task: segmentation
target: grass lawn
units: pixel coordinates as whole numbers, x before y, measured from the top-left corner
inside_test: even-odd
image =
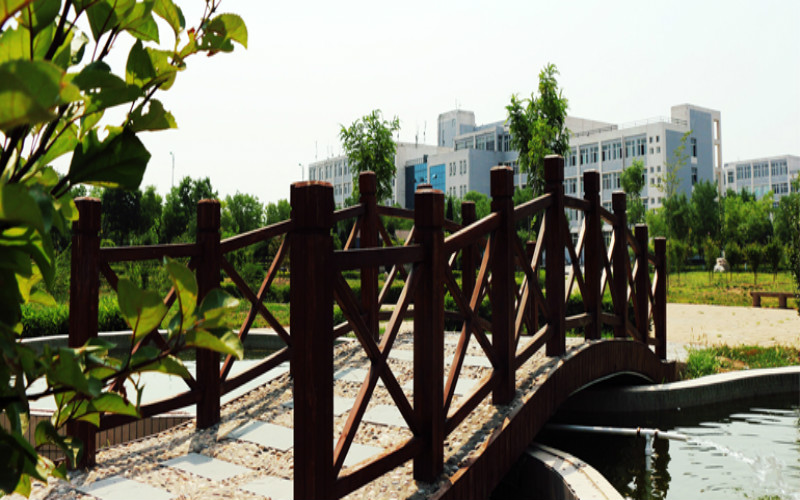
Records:
[[[702,271],[690,271],[679,274],[670,274],[667,297],[669,303],[706,304],[748,307],[752,305],[751,291],[769,291],[790,292],[795,290],[795,285],[789,272],[780,272],[774,280],[772,273],[759,273],[755,284],[753,274],[749,272],[716,273],[709,277],[709,273]],[[778,307],[777,298],[762,298],[762,307]],[[797,302],[795,298],[790,298],[787,305],[791,308],[797,308]]]
[[[740,346],[732,347],[724,345],[690,350],[686,366],[682,373],[682,379],[691,379],[713,374],[752,368],[768,368],[790,366],[800,364],[800,352],[797,348],[785,346],[762,347],[756,346]]]

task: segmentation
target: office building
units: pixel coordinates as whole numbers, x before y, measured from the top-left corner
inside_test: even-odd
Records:
[[[723,183],[725,192],[729,189],[738,192],[745,190],[760,199],[769,192],[773,192],[773,202],[776,207],[780,198],[796,190],[792,183],[800,174],[800,156],[788,155],[777,156],[739,161],[726,163],[723,168]]]

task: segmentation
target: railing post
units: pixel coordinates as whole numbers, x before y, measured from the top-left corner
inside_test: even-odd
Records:
[[[654,334],[657,341],[656,348],[656,353],[660,359],[666,360],[667,356],[666,345],[667,347],[667,326],[666,322],[667,294],[666,246],[666,239],[662,237],[657,237],[654,241],[656,288],[654,294],[653,314],[654,330]]]
[[[545,159],[544,169],[545,181],[545,191],[552,196],[552,203],[546,212],[545,243],[546,271],[545,284],[549,323],[551,334],[546,346],[546,356],[561,356],[566,352],[565,337],[565,240],[567,228],[564,223],[564,162],[562,157],[557,155],[548,155]]]
[[[490,263],[491,271],[492,342],[494,347],[497,364],[494,368],[497,382],[492,394],[493,404],[509,404],[515,395],[515,378],[514,361],[516,344],[514,331],[515,295],[513,240],[516,236],[514,228],[513,211],[513,171],[510,167],[496,166],[490,170],[492,200],[491,205],[492,212],[500,214],[500,225],[493,237],[495,241]]]
[[[290,281],[291,363],[294,382],[294,498],[334,498],[335,477],[333,467],[333,282],[333,246],[331,233],[334,205],[332,186],[328,183],[309,181],[292,184],[290,193],[293,227],[290,233]]]
[[[635,238],[640,249],[640,253],[636,256],[637,262],[637,274],[635,278],[635,290],[636,294],[635,307],[635,314],[637,329],[642,340],[646,345],[649,333],[649,316],[648,312],[650,279],[649,278],[648,245],[648,227],[644,224],[637,224],[635,227]]]
[[[605,246],[602,234],[602,219],[600,213],[600,174],[596,171],[586,171],[584,175],[584,198],[589,204],[589,208],[585,213],[586,226],[584,240],[584,257],[586,294],[584,301],[587,310],[592,316],[592,322],[585,327],[585,339],[600,339],[602,328],[602,285],[601,280],[603,264],[603,255],[605,251]]]
[[[614,300],[614,315],[622,321],[614,327],[614,335],[618,338],[623,338],[627,336],[626,326],[628,319],[628,302],[627,298],[628,284],[627,270],[630,264],[627,241],[626,193],[619,191],[612,193],[612,207],[617,223],[613,226],[614,236],[614,247],[612,251],[612,266],[613,270],[612,293]]]
[[[219,286],[221,280],[220,227],[220,201],[213,199],[199,200],[197,207],[197,230],[196,241],[200,251],[200,258],[196,272],[198,287],[198,302],[202,301],[209,291]],[[204,429],[219,423],[220,418],[220,356],[218,352],[205,349],[196,349],[196,378],[201,389],[201,398],[197,404],[197,428]]]
[[[469,245],[462,250],[461,258],[462,278],[462,291],[468,301],[471,298],[475,285],[476,255],[477,255],[475,245]],[[464,201],[461,205],[461,211],[462,225],[465,227],[472,224],[476,221],[476,212],[474,202],[468,201]]]
[[[79,213],[79,219],[73,223],[73,232],[71,254],[69,321],[69,332],[68,343],[69,347],[80,347],[92,338],[96,338],[98,333],[99,284],[99,268],[98,264],[100,244],[99,232],[101,223],[101,201],[95,198],[77,198],[75,202]],[[70,464],[70,467],[90,467],[96,465],[96,437],[97,429],[86,421],[70,421],[67,425],[67,435],[80,439],[84,446],[83,453],[77,464]]]
[[[415,242],[424,249],[424,260],[418,269],[421,273],[419,286],[417,286],[414,299],[414,410],[419,429],[419,437],[423,442],[421,454],[414,458],[414,479],[421,481],[431,482],[443,471],[444,455],[444,429],[445,419],[443,402],[444,358],[444,256],[442,252],[444,240],[443,226],[444,220],[444,195],[440,190],[423,189],[415,191]]]
[[[359,174],[360,202],[365,209],[360,230],[360,248],[372,248],[378,246],[377,184],[376,174],[371,171],[366,171]],[[378,269],[373,266],[361,268],[361,298],[362,306],[365,312],[365,322],[377,342],[379,338],[378,317]]]

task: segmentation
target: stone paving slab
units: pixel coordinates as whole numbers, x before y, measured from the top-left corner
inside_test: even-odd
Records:
[[[288,479],[271,476],[266,476],[240,486],[240,489],[248,491],[255,494],[270,498],[272,500],[293,500],[293,481]]]
[[[245,474],[251,471],[251,469],[196,453],[190,453],[186,455],[162,462],[163,465],[177,468],[196,475],[216,481],[223,481],[238,475]]]
[[[231,432],[228,437],[251,442],[270,448],[274,448],[283,451],[289,450],[293,445],[293,429],[286,427],[258,421],[253,421]]]
[[[381,425],[408,428],[408,425],[397,407],[393,405],[375,405],[364,414],[363,421]]]
[[[174,496],[166,491],[138,481],[133,480],[120,476],[113,476],[106,479],[100,480],[84,486],[75,486],[78,490],[89,495],[96,497],[101,500],[169,500]]]

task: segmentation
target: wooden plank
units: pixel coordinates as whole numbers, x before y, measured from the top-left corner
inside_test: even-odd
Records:
[[[614,235],[613,257],[612,258],[613,272],[611,292],[614,308],[614,313],[621,322],[614,327],[614,336],[621,339],[627,335],[624,325],[628,314],[627,299],[629,269],[630,265],[626,240],[627,227],[626,210],[626,196],[624,192],[618,191],[612,194],[612,205],[616,219],[616,223],[613,227]]]
[[[377,180],[375,172],[367,171],[359,174],[360,203],[364,210],[364,214],[361,219],[360,244],[360,249],[380,248],[378,225],[377,200],[376,194],[377,190]],[[364,257],[358,267],[361,271],[361,297],[362,307],[366,315],[365,320],[370,332],[372,332],[373,338],[377,341],[380,335],[377,314],[379,309],[378,296],[378,263]],[[338,263],[336,256],[333,263]],[[367,257],[357,252],[353,253],[357,254]]]
[[[335,267],[338,271],[358,269],[364,266],[396,266],[422,261],[423,250],[418,244],[400,247],[368,248],[364,248],[336,251],[334,253],[334,263]]]
[[[197,257],[201,252],[195,243],[190,243],[186,244],[167,244],[144,246],[112,247],[100,248],[99,258],[106,262],[130,261],[153,260],[160,260],[166,257],[176,258],[189,257]]]
[[[363,205],[359,204],[351,207],[347,207],[337,210],[333,214],[333,222],[335,223],[344,220],[356,218],[363,216],[365,212]]]
[[[515,222],[531,217],[549,208],[553,200],[549,193],[545,193],[545,194],[527,202],[520,204],[514,208],[514,214],[513,218]]]
[[[336,497],[340,498],[346,495],[408,461],[418,454],[422,447],[422,443],[420,439],[413,437],[395,448],[380,455],[357,469],[349,471],[338,478],[336,482]]]
[[[564,204],[565,208],[568,208],[582,211],[584,212],[589,209],[590,203],[586,200],[570,196],[564,196]]]
[[[494,213],[452,234],[445,239],[443,250],[443,255],[449,255],[462,248],[468,245],[477,243],[485,236],[498,228],[500,224],[500,216]]]
[[[583,298],[586,309],[592,316],[592,322],[586,325],[584,332],[586,340],[601,339],[602,321],[601,316],[602,312],[603,278],[602,274],[606,251],[602,233],[602,220],[599,210],[601,206],[600,201],[600,175],[598,171],[586,171],[584,175],[584,197],[590,205],[585,214],[586,239],[584,245],[585,263],[584,261],[586,289]]]
[[[227,238],[221,241],[220,247],[223,254],[231,252],[250,245],[271,239],[276,237],[283,236],[292,230],[292,220],[285,220],[267,226]]]

